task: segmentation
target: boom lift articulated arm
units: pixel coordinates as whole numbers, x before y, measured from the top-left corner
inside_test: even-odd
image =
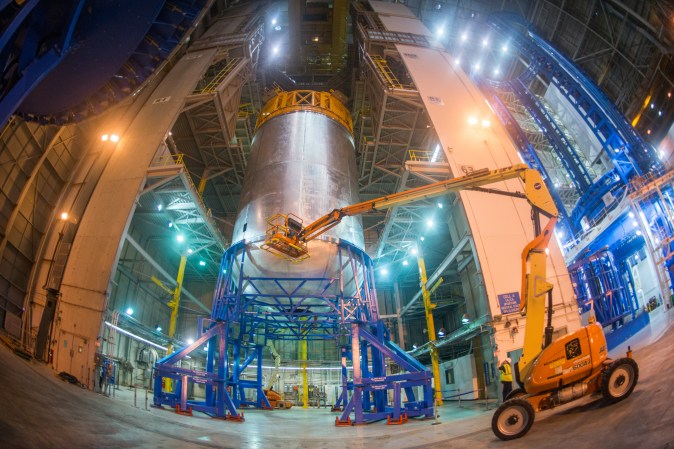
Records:
[[[519,364],[520,373],[543,348],[542,330],[545,320],[546,296],[550,303],[552,299],[552,285],[546,281],[546,249],[557,220],[558,212],[553,200],[538,170],[528,168],[524,163],[513,166],[494,170],[482,169],[454,178],[337,209],[304,226],[290,215],[285,216],[286,222],[267,232],[266,247],[284,257],[291,259],[300,259],[308,257],[307,243],[337,225],[345,217],[358,215],[404,205],[463,190],[480,191],[526,199],[532,207],[532,217],[535,235],[534,239],[526,245],[522,253],[522,285],[520,311],[527,316],[523,354]],[[493,183],[520,177],[524,185],[524,192],[510,192],[482,187]],[[552,336],[551,317],[551,307],[548,307],[548,322],[545,331],[546,337],[545,345],[549,344]],[[545,227],[541,229],[540,214],[550,218]]]
[[[281,357],[271,340],[267,340],[267,345],[274,359],[274,369],[271,374],[267,383],[266,390],[272,390],[273,386],[280,367]]]

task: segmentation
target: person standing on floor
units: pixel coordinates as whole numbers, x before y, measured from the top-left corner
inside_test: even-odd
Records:
[[[502,395],[503,399],[503,402],[505,402],[508,395],[512,390],[512,373],[511,360],[508,356],[499,366],[500,375],[500,379],[503,389]]]

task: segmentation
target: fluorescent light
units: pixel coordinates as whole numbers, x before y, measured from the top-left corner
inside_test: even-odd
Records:
[[[152,346],[156,347],[165,351],[167,350],[167,348],[138,336],[115,325],[114,325],[107,321],[103,322],[108,326],[128,336],[137,340],[148,344]]]
[[[431,158],[431,163],[436,162],[440,152],[440,146],[438,143],[435,148],[434,152]]]

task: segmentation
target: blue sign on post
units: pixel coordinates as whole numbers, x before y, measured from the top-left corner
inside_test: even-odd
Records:
[[[519,292],[511,292],[513,293],[498,294],[498,300],[500,305],[501,313],[506,314],[515,313],[519,311],[520,299]]]

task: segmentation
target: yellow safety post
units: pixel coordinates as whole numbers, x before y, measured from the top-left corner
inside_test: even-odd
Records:
[[[300,341],[300,355],[302,363],[303,392],[302,396],[303,402],[303,408],[308,408],[308,403],[309,397],[308,386],[307,363],[307,342],[306,338]]]
[[[173,299],[168,304],[171,309],[171,313],[168,333],[169,339],[169,343],[167,347],[167,355],[174,352],[173,337],[175,333],[177,324],[178,315],[180,298],[185,271],[186,266],[187,256],[183,254],[180,261],[177,278],[176,279],[177,286],[173,291]],[[165,391],[172,391],[172,383],[171,379],[166,378],[164,379]]]
[[[426,317],[429,341],[431,343],[430,348],[433,373],[435,390],[435,403],[439,406],[443,404],[441,386],[441,381],[439,369],[439,360],[437,348],[435,344],[436,336],[432,312],[435,307],[431,302],[430,293],[426,285],[428,280],[422,251],[420,245],[417,248],[417,259],[419,270],[419,274]]]

